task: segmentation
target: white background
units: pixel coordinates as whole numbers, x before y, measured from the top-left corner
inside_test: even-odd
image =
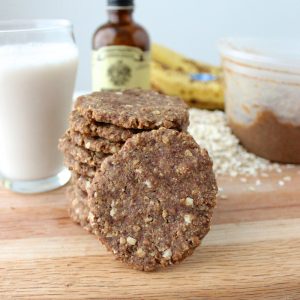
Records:
[[[146,27],[151,36],[152,40],[164,44],[189,56],[213,63],[220,62],[216,45],[219,38],[225,36],[290,36],[300,38],[300,0],[294,0],[172,0],[136,0],[136,8],[135,19]],[[77,83],[77,89],[86,90],[90,89],[90,60],[91,38],[97,26],[106,21],[105,0],[0,0],[0,19],[33,18],[67,18],[73,22],[75,29],[75,34],[80,51],[80,66]]]

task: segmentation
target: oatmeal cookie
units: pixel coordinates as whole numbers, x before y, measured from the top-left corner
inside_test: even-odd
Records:
[[[75,131],[69,130],[65,135],[71,139],[74,143],[85,148],[86,149],[96,152],[111,154],[118,152],[120,150],[124,143],[117,143],[109,141],[109,140],[97,137],[93,137],[85,136],[80,133]]]
[[[91,183],[93,178],[87,176],[81,175],[75,172],[72,172],[72,184],[76,186],[84,192],[88,193],[89,189],[90,189]]]
[[[86,193],[72,185],[70,185],[67,189],[67,197],[69,201],[69,215],[72,220],[76,223],[80,225],[85,229],[90,232],[92,232],[92,228],[89,222],[88,218],[90,210],[87,204],[88,196],[87,198],[87,193]]]
[[[97,169],[96,167],[89,166],[88,164],[82,163],[78,161],[70,154],[67,154],[67,152],[64,156],[64,161],[65,165],[69,168],[70,171],[73,171],[81,175],[90,177],[94,177],[95,173]]]
[[[161,94],[154,91],[147,91],[139,89],[132,89],[121,92],[103,91],[79,97],[75,104],[75,109],[83,116],[87,119],[111,124],[125,128],[146,129],[153,129],[162,127],[171,128],[179,130],[186,130],[188,126],[188,112],[186,104],[178,98]]]
[[[75,143],[70,136],[71,135],[67,132],[59,141],[59,150],[63,152],[63,153],[67,155],[71,155],[75,160],[83,164],[87,164],[91,167],[100,166],[104,158],[107,157],[107,154],[102,152],[96,151],[92,151],[76,144]]]
[[[129,139],[119,152],[105,159],[93,179],[89,194],[89,202],[91,211],[90,220],[92,227],[98,231],[100,239],[108,249],[112,251],[118,259],[139,270],[150,271],[160,266],[166,266],[178,263],[193,253],[194,249],[198,246],[209,230],[217,192],[216,180],[212,168],[212,163],[206,150],[202,149],[189,134],[183,133],[171,129],[160,128],[160,129],[138,134]]]
[[[70,123],[70,127],[73,131],[77,131],[86,136],[95,137],[100,137],[116,143],[124,142],[131,137],[136,133],[141,131],[137,129],[128,129],[113,125],[112,124],[102,123],[87,119],[80,115],[78,111],[74,110],[71,114],[69,119]]]

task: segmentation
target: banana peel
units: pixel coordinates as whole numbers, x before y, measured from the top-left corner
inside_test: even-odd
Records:
[[[179,97],[186,101],[189,106],[205,109],[224,109],[224,92],[222,78],[222,72],[221,68],[189,59],[167,48],[153,43],[152,48],[151,77],[151,82],[152,88],[166,94]],[[197,74],[200,73],[212,74],[215,79],[206,81],[196,80],[193,79],[192,74]]]

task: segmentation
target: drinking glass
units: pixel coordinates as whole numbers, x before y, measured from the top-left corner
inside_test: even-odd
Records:
[[[68,20],[16,20],[16,21],[0,21],[0,170],[2,185],[16,192],[25,193],[34,193],[48,191],[59,187],[67,183],[70,178],[70,173],[63,165],[63,158],[57,147],[59,138],[67,128],[68,115],[71,109],[78,62],[78,51],[74,41],[72,26]]]

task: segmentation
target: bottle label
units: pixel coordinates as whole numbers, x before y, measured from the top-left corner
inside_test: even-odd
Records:
[[[127,46],[106,46],[108,47],[103,47],[97,50],[93,50],[92,61],[92,75],[93,91],[108,90],[117,90],[131,88],[135,88],[150,89],[150,52],[145,52],[138,48]]]

